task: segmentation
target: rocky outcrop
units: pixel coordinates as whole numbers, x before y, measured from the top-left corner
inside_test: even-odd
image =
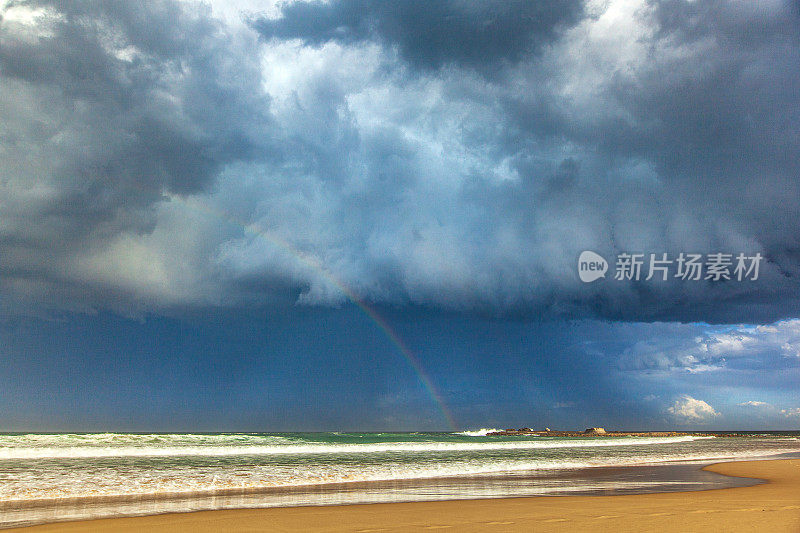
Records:
[[[593,427],[591,428],[587,428],[584,433],[591,435],[603,435],[607,434],[606,430],[604,428],[600,427]]]
[[[711,436],[707,433],[682,432],[670,431],[634,432],[612,431],[607,431],[603,428],[590,428],[585,431],[564,431],[545,429],[547,430],[533,430],[529,428],[522,428],[522,430],[509,429],[501,431],[487,433],[487,436],[530,436],[553,437],[594,437],[598,436],[607,437],[658,437],[695,436]],[[713,434],[713,436],[721,437],[730,436],[737,436],[732,434]],[[600,430],[596,432],[590,432],[590,430]]]

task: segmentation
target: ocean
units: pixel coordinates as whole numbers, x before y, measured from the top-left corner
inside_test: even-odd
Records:
[[[740,459],[775,458],[787,454],[800,455],[800,432],[776,432],[741,434],[737,436],[615,437],[557,437],[487,436],[488,429],[451,433],[266,433],[154,434],[97,433],[85,434],[0,434],[0,527],[79,519],[215,509],[546,495],[653,492],[700,489],[753,483],[699,471],[699,464]]]

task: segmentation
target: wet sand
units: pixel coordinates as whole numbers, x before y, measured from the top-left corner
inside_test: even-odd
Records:
[[[222,531],[237,532],[269,531],[354,532],[387,532],[444,530],[457,531],[609,531],[622,532],[645,531],[741,531],[800,532],[800,459],[736,462],[711,465],[706,470],[730,476],[762,479],[768,482],[752,486],[701,491],[611,496],[565,496],[328,506],[209,511],[128,518],[119,518],[50,524],[21,529],[30,532],[62,532],[66,533],[115,531],[126,532],[140,531],[201,533]]]

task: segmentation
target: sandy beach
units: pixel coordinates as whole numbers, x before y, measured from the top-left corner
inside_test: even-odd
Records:
[[[288,531],[336,532],[340,531],[381,532],[444,530],[461,531],[718,531],[744,531],[800,532],[800,459],[722,463],[707,466],[707,470],[730,476],[764,479],[766,483],[748,487],[690,492],[613,496],[570,496],[333,506],[213,511],[50,524],[18,529],[32,532],[56,532],[73,533],[95,531],[217,532]]]

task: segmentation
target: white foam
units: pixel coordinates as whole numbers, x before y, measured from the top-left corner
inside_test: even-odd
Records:
[[[600,457],[577,459],[521,459],[490,460],[482,459],[435,463],[338,464],[334,463],[249,465],[245,471],[239,469],[210,471],[200,467],[177,471],[114,469],[89,470],[76,477],[76,471],[67,472],[48,471],[35,478],[18,480],[0,485],[0,499],[20,501],[31,499],[123,495],[157,495],[233,489],[258,489],[349,482],[423,479],[550,471],[598,467],[661,464],[677,461],[686,462],[706,462],[770,456],[785,450],[768,451],[755,451],[696,453],[678,453],[667,456],[655,453],[632,456]]]
[[[357,454],[392,453],[456,452],[498,450],[526,450],[564,448],[581,448],[658,445],[694,441],[705,437],[684,436],[659,438],[639,437],[612,437],[547,440],[523,440],[511,442],[405,442],[358,444],[301,444],[222,446],[73,446],[51,447],[0,447],[0,459],[88,458],[115,457],[219,456],[265,455]]]
[[[476,436],[478,437],[485,436],[490,433],[501,431],[501,430],[494,428],[482,428],[478,430],[468,430],[460,432],[452,433],[456,435],[472,436]]]

